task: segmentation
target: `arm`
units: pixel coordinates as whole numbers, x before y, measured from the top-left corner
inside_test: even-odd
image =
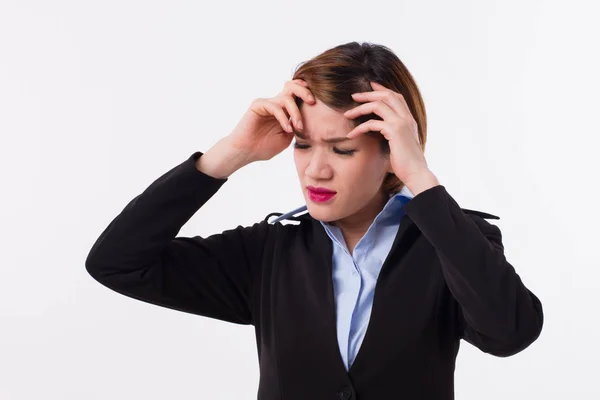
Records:
[[[443,274],[449,289],[459,306],[457,322],[463,338],[483,351],[501,357],[513,355],[528,347],[540,335],[543,323],[543,314],[541,302],[534,294],[525,287],[512,265],[505,258],[500,229],[478,216],[467,216],[442,185],[437,185],[421,192],[405,205],[404,209],[435,249],[440,259]]]
[[[85,262],[86,269],[94,279],[118,293],[153,304],[173,309],[240,324],[253,324],[251,301],[253,278],[260,267],[264,243],[271,227],[265,220],[245,228],[241,226],[207,237],[175,237],[181,228],[218,190],[227,180],[227,176],[235,170],[230,161],[226,171],[218,168],[217,157],[208,155],[219,153],[211,149],[207,153],[195,152],[185,161],[158,178],[142,193],[129,202],[119,215],[110,223],[93,245]],[[206,168],[211,168],[216,177],[201,171],[202,163],[198,161],[206,156]]]

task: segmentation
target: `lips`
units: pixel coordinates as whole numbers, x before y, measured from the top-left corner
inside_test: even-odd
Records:
[[[316,203],[326,203],[331,201],[335,197],[337,192],[323,187],[319,187],[307,186],[308,192],[308,196],[310,200]]]
[[[334,194],[338,192],[322,187],[319,187],[307,186],[307,189],[317,194]]]

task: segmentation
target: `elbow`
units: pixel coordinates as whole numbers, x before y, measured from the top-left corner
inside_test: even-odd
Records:
[[[541,324],[538,329],[533,329],[521,332],[517,335],[504,342],[504,345],[497,348],[489,352],[494,355],[500,357],[509,357],[517,354],[529,347],[540,336],[542,327],[541,328]]]
[[[467,328],[463,338],[484,352],[499,357],[509,357],[517,354],[529,347],[533,342],[537,340],[541,333],[544,321],[544,317],[542,307],[536,296],[532,295],[532,307],[525,309],[520,309],[516,316],[515,322],[506,323],[491,330],[486,334],[479,332],[472,328]]]
[[[98,238],[89,251],[84,263],[85,268],[89,275],[93,277],[93,278],[101,283],[102,277],[106,275],[105,268],[106,263],[100,251],[102,239],[102,237]]]
[[[103,286],[118,292],[124,294],[125,288],[130,285],[132,276],[125,274],[117,268],[115,268],[115,264],[88,257],[85,262],[85,268],[89,275],[97,282]]]
[[[106,285],[107,279],[110,275],[114,274],[114,270],[111,274],[111,269],[109,266],[114,263],[108,262],[107,261],[106,257],[104,257],[92,248],[85,260],[85,268],[89,275],[99,282]]]
[[[533,295],[533,307],[535,311],[532,316],[524,322],[522,320],[520,324],[510,335],[506,335],[502,345],[488,352],[499,357],[508,357],[519,353],[527,348],[540,337],[543,326],[544,316],[542,306],[538,299]]]
[[[159,264],[143,266],[138,262],[125,260],[123,257],[112,257],[91,251],[85,260],[85,268],[89,275],[96,281],[106,287],[122,294],[130,295],[134,289],[138,289],[152,287],[155,283],[155,278],[160,277],[160,270],[152,267]]]
[[[90,252],[85,261],[85,268],[89,275],[99,282],[102,283],[106,275],[105,269],[101,266],[104,265],[96,259],[97,258],[92,257]]]

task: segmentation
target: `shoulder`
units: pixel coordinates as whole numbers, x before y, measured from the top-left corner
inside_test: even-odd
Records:
[[[281,235],[298,233],[302,230],[310,226],[310,219],[305,214],[297,217],[291,216],[286,217],[285,215],[279,212],[271,212],[264,217],[258,224],[262,226],[265,230],[269,231],[269,235],[277,236]]]
[[[494,220],[499,220],[500,217],[486,212],[475,210],[461,208],[464,213],[473,221],[486,238],[495,244],[503,248],[502,241],[502,234],[500,228],[495,224],[488,221],[489,219]]]
[[[475,216],[482,220],[485,219],[495,219],[499,221],[500,217],[486,212],[475,210],[474,210],[463,208],[460,209],[466,214],[470,216]]]
[[[300,215],[296,215],[298,211],[285,213],[276,212],[272,212],[265,216],[261,224],[268,224],[278,242],[286,239],[300,237],[306,239],[314,236],[321,226],[321,225],[316,222],[306,210],[307,209],[303,209],[299,212],[306,211]]]

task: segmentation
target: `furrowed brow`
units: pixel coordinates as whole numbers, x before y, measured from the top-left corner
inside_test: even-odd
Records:
[[[326,143],[337,143],[346,141],[351,140],[351,139],[344,136],[340,137],[337,137],[326,139],[321,140]],[[306,135],[302,133],[295,130],[294,129],[294,134],[301,139],[306,140],[310,140]]]

